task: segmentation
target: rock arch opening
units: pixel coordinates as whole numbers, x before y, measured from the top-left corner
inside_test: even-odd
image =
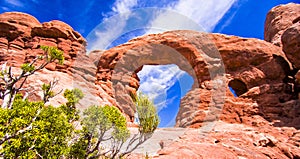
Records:
[[[186,72],[181,70],[177,65],[173,64],[166,65],[144,65],[143,67],[137,74],[140,80],[140,86],[138,90],[149,96],[149,97],[154,103],[157,108],[158,114],[160,118],[160,122],[159,127],[174,127],[177,114],[179,110],[181,98],[185,96],[187,92],[191,89],[194,82],[193,78]]]
[[[234,79],[230,81],[228,85],[230,89],[234,95],[239,96],[247,92],[248,91],[247,86],[244,82],[238,79]]]
[[[104,91],[106,91],[109,96],[109,102],[118,107],[126,116],[129,122],[133,122],[135,114],[135,106],[131,98],[132,92],[134,95],[140,86],[140,80],[137,74],[142,70],[143,66],[150,65],[168,65],[173,64],[190,75],[193,80],[191,91],[204,92],[208,100],[204,102],[198,95],[190,98],[186,95],[183,99],[187,100],[184,102],[180,101],[180,108],[177,114],[175,127],[186,127],[190,124],[194,123],[193,118],[199,115],[198,107],[201,105],[206,108],[210,107],[209,103],[212,101],[218,101],[218,107],[215,109],[221,109],[224,98],[219,97],[225,95],[225,90],[222,89],[226,87],[224,78],[224,67],[219,52],[207,34],[190,31],[188,34],[184,31],[177,31],[175,32],[168,32],[164,34],[150,35],[145,39],[136,38],[126,43],[110,49],[104,52],[99,60],[96,78],[97,76],[96,84],[100,85]],[[206,117],[205,111],[201,115]],[[218,112],[213,115],[218,116]],[[175,41],[174,38],[180,38]],[[189,119],[185,119],[188,115]],[[213,109],[208,111],[214,111]]]

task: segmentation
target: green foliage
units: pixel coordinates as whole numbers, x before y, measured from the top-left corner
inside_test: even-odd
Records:
[[[83,98],[84,96],[84,95],[81,90],[80,90],[76,88],[72,90],[66,89],[63,95],[64,95],[64,97],[68,100],[67,105],[67,106],[71,107],[75,107],[75,104],[79,102],[79,100]]]
[[[66,114],[68,119],[70,122],[75,121],[79,119],[79,115],[78,111],[75,106],[79,101],[81,99],[85,96],[84,95],[80,89],[75,88],[71,90],[67,89],[64,92],[64,97],[69,101],[66,104],[61,106],[61,108],[65,113]]]
[[[35,66],[33,65],[28,64],[30,63],[26,63],[21,65],[21,69],[25,72],[31,72],[35,70]]]
[[[86,153],[88,148],[89,142],[89,133],[83,127],[83,129],[78,131],[75,133],[78,137],[78,140],[72,144],[69,152],[67,156],[69,158],[74,158],[79,159],[86,158]]]
[[[54,97],[55,95],[54,91],[51,90],[51,84],[45,84],[45,82],[42,86],[42,90],[45,97],[46,95],[47,99],[50,98]]]
[[[47,61],[50,62],[55,61],[53,60],[58,60],[58,63],[62,65],[64,61],[63,51],[60,50],[55,47],[47,46],[40,46],[41,49],[47,53]]]
[[[120,158],[131,152],[144,142],[151,137],[154,131],[157,127],[159,123],[159,120],[156,109],[154,105],[147,96],[140,94],[137,96],[132,96],[136,104],[138,114],[139,118],[139,133],[133,135],[126,146],[121,150],[123,145],[130,137],[130,133],[126,125],[126,118],[122,114],[119,109],[113,106],[92,106],[85,110],[83,114],[84,116],[82,120],[81,124],[83,128],[78,135],[77,141],[73,143],[70,151],[69,158],[97,158],[101,156],[111,158]],[[101,147],[101,143],[110,139],[111,147]],[[146,157],[150,157],[147,154]]]
[[[87,117],[84,117],[82,121],[82,125],[87,129],[89,133],[93,134],[95,136],[99,136],[99,129],[101,132],[106,131],[112,127],[112,124],[106,116],[104,112],[104,111],[103,107],[94,106],[90,106],[89,108],[85,110],[83,114]]]
[[[100,143],[105,140],[104,137],[105,133],[109,133],[109,140],[116,143],[113,144],[119,143],[123,143],[127,140],[130,135],[129,131],[126,125],[126,118],[122,114],[116,107],[112,106],[106,106],[99,107],[101,106],[91,106],[83,112],[84,117],[81,123],[83,127],[81,132],[80,137],[77,142],[73,144],[71,150],[70,155],[74,158],[82,158],[84,155],[86,159],[95,156],[101,156],[100,148],[101,151]]]
[[[68,152],[67,138],[72,134],[73,128],[72,124],[68,120],[66,115],[60,107],[56,108],[52,106],[45,106],[43,102],[29,102],[28,100],[16,99],[13,103],[12,109],[6,109],[0,108],[0,138],[5,138],[5,135],[9,135],[13,137],[6,141],[1,145],[3,149],[0,149],[1,154],[3,154],[5,158],[35,158],[39,157],[50,158],[58,158]]]
[[[68,154],[70,149],[68,145],[70,138],[74,132],[74,128],[71,122],[77,117],[76,108],[63,105],[57,107],[49,106],[45,106],[43,102],[31,102],[27,100],[23,100],[21,95],[17,95],[14,101],[11,109],[4,108],[0,108],[0,137],[1,143],[0,154],[5,158],[59,158]],[[78,97],[78,93],[82,98],[82,91],[78,90],[67,90],[68,98],[73,100]],[[47,85],[44,85],[44,89],[46,89]],[[77,102],[72,101],[73,105]]]
[[[58,61],[59,64],[63,64],[64,60],[63,51],[60,50],[55,47],[47,46],[42,46],[40,47],[44,52],[44,56],[37,56],[36,58],[32,59],[30,63],[25,63],[21,65],[21,69],[22,71],[20,74],[16,75],[12,72],[12,67],[8,66],[7,67],[5,62],[2,66],[2,68],[0,71],[0,75],[1,81],[5,82],[4,86],[5,88],[0,90],[0,97],[3,101],[2,105],[2,108],[10,108],[12,107],[12,103],[16,94],[23,90],[24,83],[26,83],[27,78],[32,75],[37,71],[42,69],[48,65],[48,64],[53,62]],[[45,102],[53,95],[49,88],[48,90],[49,90],[44,98],[44,102]],[[45,91],[47,86],[43,86]],[[39,65],[36,64],[39,63]]]
[[[110,128],[113,128],[113,130],[112,134],[113,138],[119,141],[125,142],[128,137],[130,136],[128,128],[127,130],[126,119],[122,114],[119,109],[113,106],[107,106],[107,105],[103,107],[99,107],[101,108],[105,118],[107,118],[108,121],[106,122],[108,123]]]
[[[63,52],[54,47],[45,46],[41,46],[41,49],[45,51],[44,56],[38,56],[29,63],[21,65],[22,72],[18,75],[16,75],[12,72],[12,68],[3,63],[2,68],[0,73],[0,77],[4,83],[5,88],[0,92],[0,96],[4,101],[0,110],[0,157],[5,158],[61,158],[67,156],[70,151],[69,145],[75,133],[74,127],[72,123],[79,118],[75,105],[83,97],[83,93],[79,89],[67,90],[64,94],[68,101],[67,103],[57,107],[49,106],[45,106],[45,102],[56,94],[52,90],[57,81],[50,82],[49,84],[43,84],[42,89],[44,96],[43,101],[29,101],[17,93],[21,91],[26,79],[37,71],[43,69],[48,64],[52,62],[58,61],[59,64],[63,64],[64,59]],[[43,60],[40,65],[36,65],[39,60]]]
[[[135,102],[138,115],[139,125],[139,131],[142,133],[153,133],[156,128],[158,127],[159,121],[159,116],[158,116],[156,108],[153,103],[147,96],[140,93],[136,97],[135,95],[133,99]]]

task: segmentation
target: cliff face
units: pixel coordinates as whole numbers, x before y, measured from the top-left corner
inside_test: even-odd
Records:
[[[174,64],[191,75],[194,80],[193,88],[181,99],[180,108],[176,118],[176,127],[195,128],[198,129],[186,129],[186,133],[180,136],[176,141],[172,141],[161,150],[157,152],[156,158],[272,158],[300,158],[300,106],[299,102],[300,80],[300,62],[298,57],[300,53],[300,15],[300,4],[288,4],[273,8],[267,15],[265,30],[265,40],[215,34],[200,33],[192,31],[171,31],[159,34],[147,35],[134,39],[124,44],[105,51],[94,51],[87,57],[85,50],[86,42],[82,36],[65,23],[58,21],[42,23],[30,15],[15,12],[0,14],[0,64],[6,63],[16,70],[23,63],[42,53],[38,46],[43,45],[55,46],[64,51],[65,65],[50,65],[28,80],[27,86],[38,91],[42,82],[48,82],[55,78],[60,79],[56,90],[76,87],[82,89],[86,95],[78,107],[83,109],[92,104],[99,105],[109,104],[117,106],[126,116],[129,122],[133,121],[135,108],[129,95],[136,92],[139,87],[139,79],[137,75],[144,65],[153,65]],[[55,105],[65,102],[59,94],[49,102]],[[42,95],[34,91],[29,98],[33,99],[40,99]],[[230,91],[229,86],[235,91],[238,97],[234,97]]]

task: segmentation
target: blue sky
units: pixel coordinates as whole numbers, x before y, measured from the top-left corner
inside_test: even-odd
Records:
[[[28,13],[34,16],[41,22],[45,22],[53,20],[60,20],[66,22],[85,37],[88,41],[88,50],[101,49],[106,49],[125,42],[134,37],[150,33],[154,33],[176,29],[191,29],[201,31],[214,32],[240,36],[245,37],[251,37],[263,39],[264,20],[268,10],[277,5],[291,2],[300,3],[300,0],[200,0],[153,0],[151,1],[143,0],[44,0],[0,0],[0,13],[11,11],[18,11]],[[139,74],[141,81],[141,85],[140,90],[149,95],[155,102],[158,106],[159,114],[161,117],[161,126],[172,126],[178,109],[179,100],[191,86],[193,82],[187,73],[183,72],[175,65],[166,65],[162,66],[146,66]]]

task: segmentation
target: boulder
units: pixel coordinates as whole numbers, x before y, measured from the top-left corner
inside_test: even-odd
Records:
[[[300,54],[300,18],[299,20],[297,23],[296,23],[287,28],[283,33],[281,38],[282,42],[282,47],[288,59],[293,65],[294,68],[299,70],[300,68],[300,60],[299,62]],[[299,16],[300,17],[300,13]]]
[[[281,36],[284,32],[285,30],[298,21],[299,21],[300,13],[300,4],[290,3],[286,4],[285,4],[277,6],[271,9],[268,13],[266,17],[264,31],[264,38],[265,40],[274,44],[278,46],[282,46],[281,41]]]

